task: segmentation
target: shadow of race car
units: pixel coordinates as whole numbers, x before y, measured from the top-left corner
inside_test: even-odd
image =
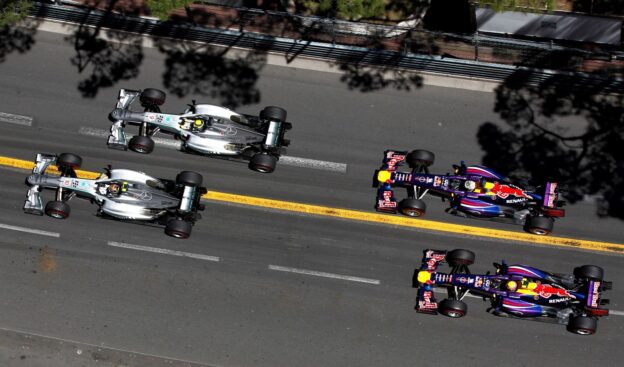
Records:
[[[153,151],[155,143],[152,137],[159,131],[171,134],[181,141],[181,150],[186,152],[249,162],[249,167],[253,170],[264,173],[273,172],[281,155],[290,142],[284,138],[286,131],[292,129],[292,124],[286,121],[287,111],[279,107],[269,106],[264,108],[258,116],[240,114],[223,107],[206,104],[197,104],[193,101],[182,114],[162,114],[159,106],[165,103],[166,94],[160,90],[148,88],[141,91],[124,89],[120,90],[116,107],[110,114],[110,118],[113,122],[107,142],[109,148],[125,150],[129,149],[146,155]],[[139,133],[128,140],[125,131],[126,123],[140,125]],[[129,110],[131,104],[138,99],[144,112],[137,112]]]
[[[26,180],[29,188],[23,209],[26,213],[40,215],[46,214],[56,219],[67,219],[70,214],[70,207],[67,202],[75,196],[88,199],[99,206],[97,215],[105,218],[145,224],[164,226],[166,234],[178,238],[188,238],[195,222],[202,217],[197,211],[205,209],[200,202],[201,196],[208,191],[202,185],[203,178],[200,174],[190,171],[179,172],[175,181],[151,177],[141,172],[124,169],[108,169],[96,179],[77,178],[76,171],[82,164],[82,158],[69,152],[58,155],[38,154],[32,173]],[[41,197],[42,188],[55,189],[55,200],[49,202],[43,207]],[[48,167],[55,164],[61,176],[45,174]]]
[[[466,295],[473,294],[490,300],[492,306],[488,311],[498,316],[547,321],[566,325],[569,331],[577,334],[586,335],[595,334],[597,327],[597,318],[608,315],[610,310],[599,307],[610,302],[606,299],[602,299],[602,292],[611,289],[612,283],[603,280],[604,272],[602,268],[592,265],[585,265],[575,268],[573,275],[555,274],[524,265],[493,264],[496,270],[495,274],[472,274],[467,267],[475,262],[475,253],[461,249],[446,251],[427,249],[424,253],[421,267],[415,270],[413,278],[413,286],[418,288],[416,312],[434,314],[440,313],[453,318],[463,317],[467,312],[467,305],[463,300]],[[434,292],[435,287],[447,288],[448,298],[437,303]],[[437,271],[439,265],[446,262],[451,268],[450,273],[442,273]]]
[[[435,157],[433,153],[425,150],[415,150],[411,152],[403,152],[386,150],[381,169],[375,171],[373,186],[378,188],[375,209],[380,212],[393,213],[399,212],[407,216],[416,217],[424,216],[427,204],[421,199],[427,194],[440,197],[451,202],[447,212],[454,215],[505,222],[523,225],[526,231],[536,235],[546,235],[552,232],[555,218],[566,216],[562,207],[565,203],[559,200],[559,192],[558,183],[548,182],[542,186],[532,189],[518,185],[489,168],[477,165],[467,166],[462,162],[459,166],[454,165],[454,174],[430,174],[428,167],[432,165]],[[407,198],[397,202],[394,193],[393,187],[403,187],[407,189]],[[406,161],[412,171],[404,172],[396,169]]]

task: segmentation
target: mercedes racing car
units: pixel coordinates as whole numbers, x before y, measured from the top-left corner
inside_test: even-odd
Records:
[[[565,211],[561,208],[565,203],[559,199],[559,190],[557,182],[548,182],[535,189],[523,188],[489,168],[477,165],[467,166],[462,162],[459,166],[454,165],[454,174],[430,174],[428,167],[434,163],[434,154],[424,150],[416,150],[409,152],[386,150],[381,168],[375,171],[373,186],[377,188],[377,199],[375,207],[377,211],[389,213],[401,213],[408,216],[419,217],[425,214],[426,204],[422,199],[428,193],[442,198],[451,202],[447,212],[454,215],[507,222],[524,225],[525,230],[536,235],[546,235],[552,232],[555,218],[564,217]],[[403,187],[407,189],[407,198],[397,202],[393,187]],[[397,171],[405,161],[412,170],[408,172]]]
[[[201,196],[208,191],[202,185],[203,178],[200,174],[190,171],[179,172],[175,181],[151,177],[141,172],[124,169],[108,169],[96,179],[77,178],[76,171],[82,163],[82,158],[69,152],[58,155],[38,154],[32,173],[26,180],[29,188],[23,210],[27,213],[39,215],[45,214],[58,219],[67,219],[70,214],[70,207],[67,202],[74,196],[90,200],[99,206],[97,214],[101,217],[139,223],[164,225],[166,234],[178,238],[189,238],[194,222],[201,217],[197,210],[203,210],[203,206],[200,202]],[[47,203],[44,208],[42,204],[41,191],[45,188],[55,190],[55,199]],[[56,165],[61,175],[50,175],[45,172],[52,165]]]
[[[434,314],[440,313],[453,318],[463,317],[467,312],[467,305],[463,300],[466,295],[473,294],[490,300],[491,308],[487,311],[499,316],[548,321],[566,325],[570,332],[583,335],[590,335],[596,332],[598,318],[609,314],[609,310],[600,306],[608,304],[610,300],[601,298],[603,291],[611,289],[612,283],[603,280],[604,272],[602,268],[592,265],[584,265],[574,269],[573,275],[555,274],[524,265],[507,265],[504,261],[500,264],[494,263],[496,270],[495,274],[472,274],[467,267],[475,262],[475,254],[471,251],[459,249],[451,251],[429,250],[424,251],[421,267],[414,272],[413,286],[417,288],[417,297],[416,312]],[[446,288],[448,297],[438,303],[434,293],[436,287]],[[452,268],[449,273],[438,272],[439,265],[446,262]]]
[[[284,138],[286,131],[292,129],[292,124],[286,121],[287,112],[280,107],[270,106],[264,108],[258,116],[240,114],[223,107],[206,104],[195,104],[194,100],[182,114],[162,114],[159,106],[165,103],[166,94],[160,90],[147,88],[141,91],[124,89],[120,90],[116,106],[109,116],[113,122],[107,143],[109,148],[125,150],[129,149],[146,155],[153,151],[155,144],[152,138],[159,131],[171,134],[181,141],[181,150],[196,154],[223,157],[236,160],[249,161],[249,167],[256,171],[266,173],[273,172],[281,155],[290,141]],[[128,123],[140,126],[139,133],[128,140],[124,129]],[[132,103],[138,99],[143,108],[144,112],[136,112],[129,109]]]

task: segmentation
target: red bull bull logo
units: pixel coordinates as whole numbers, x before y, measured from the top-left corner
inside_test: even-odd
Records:
[[[493,194],[503,199],[505,199],[510,196],[514,196],[520,198],[531,198],[525,191],[519,188],[508,185],[502,184],[496,182],[492,188],[488,191]]]
[[[562,288],[549,285],[545,284],[537,284],[534,290],[540,297],[545,298],[549,298],[554,295],[554,296],[563,297],[576,298],[566,290]]]

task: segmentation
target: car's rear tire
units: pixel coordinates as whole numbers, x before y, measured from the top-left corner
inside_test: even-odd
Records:
[[[163,105],[166,99],[166,93],[160,90],[152,88],[146,88],[141,92],[140,96],[140,100],[141,104],[145,107],[153,106],[154,105],[158,106]]]
[[[201,186],[203,181],[203,177],[201,174],[191,171],[182,171],[177,175],[176,180],[176,184],[181,185],[199,187]]]
[[[410,168],[427,167],[431,166],[435,160],[435,156],[432,152],[425,150],[414,150],[409,152],[406,157],[406,161]]]
[[[268,120],[272,120],[281,122],[285,122],[286,120],[287,115],[287,111],[280,107],[274,106],[266,106],[260,113],[260,115],[261,119]]]
[[[537,216],[529,216],[526,221],[525,226],[525,230],[530,233],[536,235],[544,236],[549,234],[552,232],[554,225],[554,219],[549,217]]]
[[[463,265],[473,265],[476,256],[474,252],[468,250],[462,249],[456,249],[447,253],[445,258],[448,264],[452,266]]]
[[[165,229],[165,233],[170,236],[175,238],[182,239],[186,239],[190,236],[192,229],[192,225],[190,222],[179,219],[172,219],[167,222]]]
[[[56,219],[65,219],[69,217],[71,211],[69,206],[66,202],[60,201],[50,201],[46,204],[45,211],[46,215]]]
[[[399,202],[399,211],[403,214],[407,216],[414,217],[421,217],[425,215],[426,211],[426,203],[422,200],[418,199],[414,199],[408,198],[409,199],[404,199]]]
[[[131,138],[128,145],[131,150],[141,154],[149,154],[154,150],[155,144],[153,140],[150,137],[137,135]]]
[[[59,169],[62,170],[65,168],[78,169],[80,168],[82,163],[82,159],[80,156],[70,153],[61,153],[56,160],[56,164]]]
[[[573,333],[580,335],[591,335],[595,333],[597,329],[597,320],[594,318],[586,316],[578,316],[574,317],[571,317],[567,326],[567,330]]]
[[[253,156],[250,161],[249,166],[252,170],[263,173],[270,173],[274,171],[276,167],[277,163],[277,158],[271,154],[258,153]]]
[[[601,267],[593,265],[584,265],[575,269],[574,274],[577,278],[595,280],[601,281],[604,276],[604,271]]]
[[[446,316],[453,318],[459,318],[464,316],[467,312],[467,304],[462,301],[447,298],[441,301],[438,305],[438,312]]]

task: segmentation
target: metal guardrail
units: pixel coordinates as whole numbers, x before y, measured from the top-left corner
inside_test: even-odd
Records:
[[[624,80],[619,78],[578,73],[568,73],[457,59],[373,49],[369,48],[312,41],[295,40],[254,33],[196,26],[190,23],[170,22],[160,22],[156,20],[104,12],[76,7],[35,2],[31,11],[32,16],[92,26],[96,26],[147,35],[203,42],[224,46],[262,50],[281,53],[293,58],[301,56],[318,58],[341,63],[388,67],[497,81],[503,81],[520,73],[524,83],[539,85],[557,76],[559,85],[564,84],[570,87],[597,88],[606,93],[624,93]]]

